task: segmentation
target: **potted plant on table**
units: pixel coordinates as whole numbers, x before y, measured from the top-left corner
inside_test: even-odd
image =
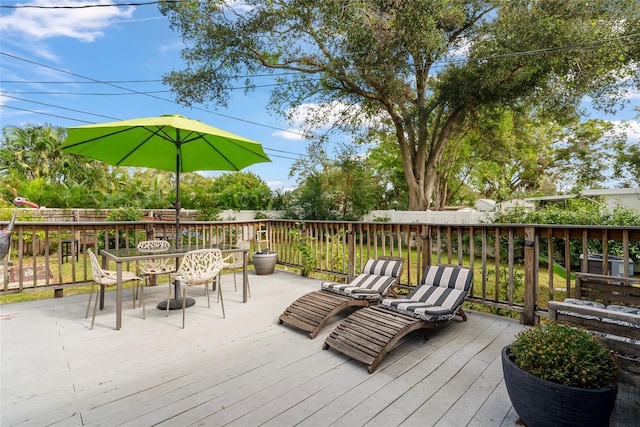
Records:
[[[514,408],[525,425],[530,427],[545,426],[607,426],[614,406],[617,392],[617,369],[615,357],[596,337],[584,330],[574,328],[568,325],[557,323],[553,323],[530,328],[519,333],[512,344],[505,347],[502,352],[502,359],[504,378],[508,393]]]

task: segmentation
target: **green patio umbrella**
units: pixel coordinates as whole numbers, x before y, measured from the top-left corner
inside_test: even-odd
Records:
[[[181,246],[180,231],[180,172],[205,171],[205,170],[238,171],[252,164],[271,161],[259,143],[180,115],[164,115],[160,116],[67,128],[68,137],[61,149],[71,153],[88,157],[116,166],[144,167],[176,172],[176,201],[174,205],[176,212],[176,245]]]

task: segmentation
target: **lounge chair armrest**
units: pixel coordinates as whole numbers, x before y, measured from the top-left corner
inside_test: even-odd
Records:
[[[410,293],[414,288],[415,290],[415,286],[403,285],[399,283],[392,285],[387,294],[386,297],[399,298],[405,296],[405,295],[398,292],[400,290],[406,290]]]

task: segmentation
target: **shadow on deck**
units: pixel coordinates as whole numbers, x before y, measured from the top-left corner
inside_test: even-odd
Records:
[[[365,366],[333,351],[321,351],[323,341],[341,317],[334,320],[312,341],[306,333],[277,324],[277,318],[290,302],[303,294],[319,288],[321,282],[281,271],[269,276],[250,275],[252,297],[246,305],[241,303],[241,291],[234,292],[232,276],[222,276],[226,319],[222,319],[221,309],[213,296],[210,310],[200,288],[190,289],[189,296],[196,298],[196,305],[188,309],[184,331],[180,311],[171,311],[168,317],[155,306],[166,297],[166,285],[146,288],[147,318],[143,321],[141,308],[131,309],[131,294],[124,291],[123,328],[115,331],[115,293],[108,292],[104,311],[98,314],[94,330],[89,330],[90,319],[84,319],[88,294],[0,306],[1,372],[1,426],[39,425],[66,426],[160,425],[317,426],[405,425],[474,426],[515,426],[518,418],[511,406],[502,378],[500,351],[523,327],[511,319],[471,312],[467,323],[454,319],[435,331],[425,344],[420,333],[408,336],[384,359],[374,374],[368,374]],[[620,401],[626,404],[617,408],[612,425],[633,425],[639,417],[638,395],[621,392]]]

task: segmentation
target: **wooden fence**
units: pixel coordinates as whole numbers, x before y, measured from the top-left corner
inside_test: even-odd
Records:
[[[441,225],[410,223],[261,220],[216,222],[181,221],[181,237],[184,243],[202,247],[223,243],[232,244],[241,239],[252,241],[252,251],[267,247],[277,252],[279,267],[311,272],[312,276],[349,281],[360,271],[366,260],[383,255],[400,256],[406,259],[402,284],[415,285],[420,282],[425,265],[445,263],[471,266],[475,273],[473,289],[468,299],[471,304],[478,304],[495,311],[507,310],[519,314],[524,324],[533,324],[539,316],[546,316],[547,301],[564,299],[574,293],[573,273],[579,271],[628,276],[640,269],[640,227],[615,227],[493,224]],[[135,246],[139,241],[158,238],[176,241],[174,221],[156,221],[131,222],[17,222],[14,230],[11,255],[6,269],[3,292],[17,292],[35,289],[69,287],[91,281],[87,249]],[[255,239],[258,235],[267,237],[260,245]]]

